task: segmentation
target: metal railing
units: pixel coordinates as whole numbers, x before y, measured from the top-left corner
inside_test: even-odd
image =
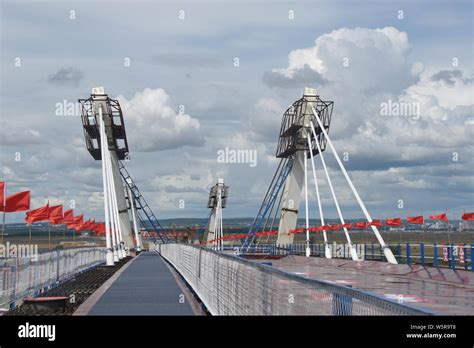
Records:
[[[448,268],[455,270],[469,270],[474,272],[474,244],[454,244],[396,243],[398,244],[387,243],[399,263],[408,265],[417,264],[425,266]],[[297,243],[295,244],[260,244],[250,246],[247,250],[247,254],[255,254],[275,256],[300,255],[305,256],[306,243]],[[355,244],[357,252],[361,260],[386,262],[382,247],[378,244],[373,242],[369,244]],[[352,259],[347,244],[340,244],[334,243],[330,245],[333,258]],[[324,244],[310,244],[311,256],[320,257],[325,257]],[[225,246],[224,249],[231,250],[238,247]]]
[[[28,296],[36,296],[43,290],[56,285],[57,283],[65,280],[80,272],[104,262],[105,258],[105,248],[97,247],[79,248],[61,250],[57,250],[21,258],[8,258],[0,259],[0,309],[8,309],[15,306],[16,301]]]
[[[430,313],[405,304],[400,304],[363,291],[322,281],[307,278],[228,254],[190,245],[176,244],[160,244],[157,251],[177,270],[204,304],[209,312],[214,315],[426,315]]]

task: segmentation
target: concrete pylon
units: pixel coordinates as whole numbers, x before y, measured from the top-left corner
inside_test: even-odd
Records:
[[[124,195],[122,178],[120,174],[117,154],[114,147],[115,141],[112,131],[112,117],[111,110],[108,104],[108,98],[103,89],[104,88],[97,88],[99,92],[93,89],[92,101],[95,112],[96,124],[99,124],[98,119],[99,115],[98,110],[100,104],[102,111],[103,119],[105,131],[107,138],[105,151],[109,151],[111,162],[112,175],[114,181],[115,193],[117,200],[117,205],[119,216],[120,224],[124,246],[128,249],[133,248],[134,246],[132,235],[132,231],[129,218],[126,200]],[[102,158],[103,162],[106,159]]]
[[[301,195],[304,185],[304,152],[300,151],[295,154],[293,160],[293,165],[291,171],[286,180],[283,192],[281,213],[279,225],[277,243],[280,244],[289,244],[293,243],[294,235],[289,233],[289,231],[295,229],[297,222],[299,207],[300,205]]]
[[[293,166],[286,180],[283,192],[281,213],[279,226],[277,243],[282,244],[289,244],[293,243],[294,235],[288,232],[296,228],[297,220],[301,197],[304,188],[305,172],[304,161],[305,151],[299,150],[292,155],[293,159]],[[307,140],[308,132],[310,132],[311,112],[311,102],[317,98],[316,90],[311,88],[304,88],[304,95],[308,101],[297,107],[302,108],[301,113],[305,117],[302,121],[302,127],[298,132],[298,137],[304,145]]]

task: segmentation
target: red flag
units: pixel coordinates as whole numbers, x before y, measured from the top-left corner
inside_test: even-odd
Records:
[[[298,228],[300,229],[296,229],[291,232],[294,234],[304,233],[305,229],[303,228]]]
[[[3,206],[1,211],[9,212],[13,212],[29,210],[30,208],[30,191],[24,191],[12,195],[5,198],[5,207],[4,209]]]
[[[82,223],[80,227],[79,226],[79,231],[87,230],[89,229],[91,224],[91,220],[90,219],[86,221],[87,222]]]
[[[385,224],[388,226],[401,226],[402,222],[401,223],[401,218],[389,218],[385,220]]]
[[[382,227],[382,223],[381,220],[374,220],[368,224],[370,225],[368,226],[371,226]]]
[[[470,213],[463,213],[462,218],[462,220],[473,221],[474,221],[474,212]]]
[[[96,232],[97,224],[95,222],[95,220],[93,224],[91,224],[90,229],[91,232],[98,233]]]
[[[5,190],[5,182],[0,182],[0,211],[3,211],[4,198]]]
[[[40,221],[48,220],[49,218],[49,203],[43,207],[27,212],[26,215],[25,221],[26,221],[28,225],[30,225],[35,222]]]
[[[430,216],[430,219],[439,220],[446,222],[448,222],[448,218],[446,213],[442,214]]]
[[[81,226],[82,228],[83,220],[83,214],[79,215],[81,216],[77,216],[73,217],[73,221],[72,223],[67,225],[68,228],[73,228],[77,231],[80,231]]]
[[[93,227],[93,229],[94,233],[98,235],[99,233],[100,223],[95,223]]]
[[[330,226],[330,230],[332,230],[336,231],[341,229],[342,227],[342,225],[338,224]]]
[[[62,224],[63,222],[63,207],[62,205],[59,205],[55,206],[49,207],[49,220],[51,224]]]
[[[95,219],[91,221],[89,225],[89,229],[92,231],[93,231],[96,224],[95,221]]]
[[[349,231],[352,227],[351,224],[343,224],[342,227],[348,229]]]
[[[63,218],[62,224],[72,224],[73,222],[74,217],[73,214],[73,210],[71,209],[69,210],[64,211]]]
[[[360,229],[366,229],[367,227],[367,223],[365,222],[357,222],[353,224],[353,228]]]
[[[415,217],[407,217],[407,222],[414,224],[424,224],[424,220],[423,216],[417,216]]]
[[[99,223],[98,225],[97,223],[96,231],[97,235],[105,235],[105,223]]]

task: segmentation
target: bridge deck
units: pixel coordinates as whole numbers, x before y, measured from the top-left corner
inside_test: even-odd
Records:
[[[308,258],[301,256],[289,256],[278,260],[270,260],[273,266],[280,269],[307,277],[331,282],[342,285],[347,285],[374,293],[393,300],[412,304],[420,308],[425,308],[438,314],[451,315],[474,315],[474,273],[469,271],[454,271],[450,269],[427,267],[419,265],[392,265],[387,263],[375,261],[367,261],[355,262],[351,260],[318,258],[316,257]]]
[[[89,311],[87,315],[195,315],[191,305],[168,267],[160,256],[153,252],[144,252],[137,257],[118,277],[92,307]]]

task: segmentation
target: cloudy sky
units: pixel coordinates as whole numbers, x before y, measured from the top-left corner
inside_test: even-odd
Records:
[[[278,163],[274,155],[283,111],[301,95],[305,86],[316,88],[322,99],[335,101],[330,134],[339,153],[346,153],[346,167],[373,217],[383,218],[448,211],[450,215],[474,209],[473,20],[473,1],[274,1],[200,1],[196,2],[160,1],[103,1],[102,6],[90,1],[9,1],[1,0],[1,51],[0,178],[8,182],[8,194],[31,189],[33,209],[46,203],[76,203],[76,211],[98,219],[102,217],[100,162],[94,161],[86,150],[79,115],[73,109],[78,98],[88,98],[92,87],[103,86],[111,97],[119,99],[124,112],[131,159],[125,164],[159,218],[205,217],[208,189],[222,176],[231,188],[226,217],[251,217],[255,215]],[[356,218],[361,214],[329,151],[325,153],[344,215]],[[257,165],[218,162],[217,152],[226,148],[238,150],[257,151]],[[326,181],[320,172],[324,209],[329,216],[336,216]],[[404,115],[383,114],[382,105],[412,105],[416,108]],[[312,217],[318,217],[313,192],[310,192]],[[25,214],[9,214],[8,222],[21,221]]]

